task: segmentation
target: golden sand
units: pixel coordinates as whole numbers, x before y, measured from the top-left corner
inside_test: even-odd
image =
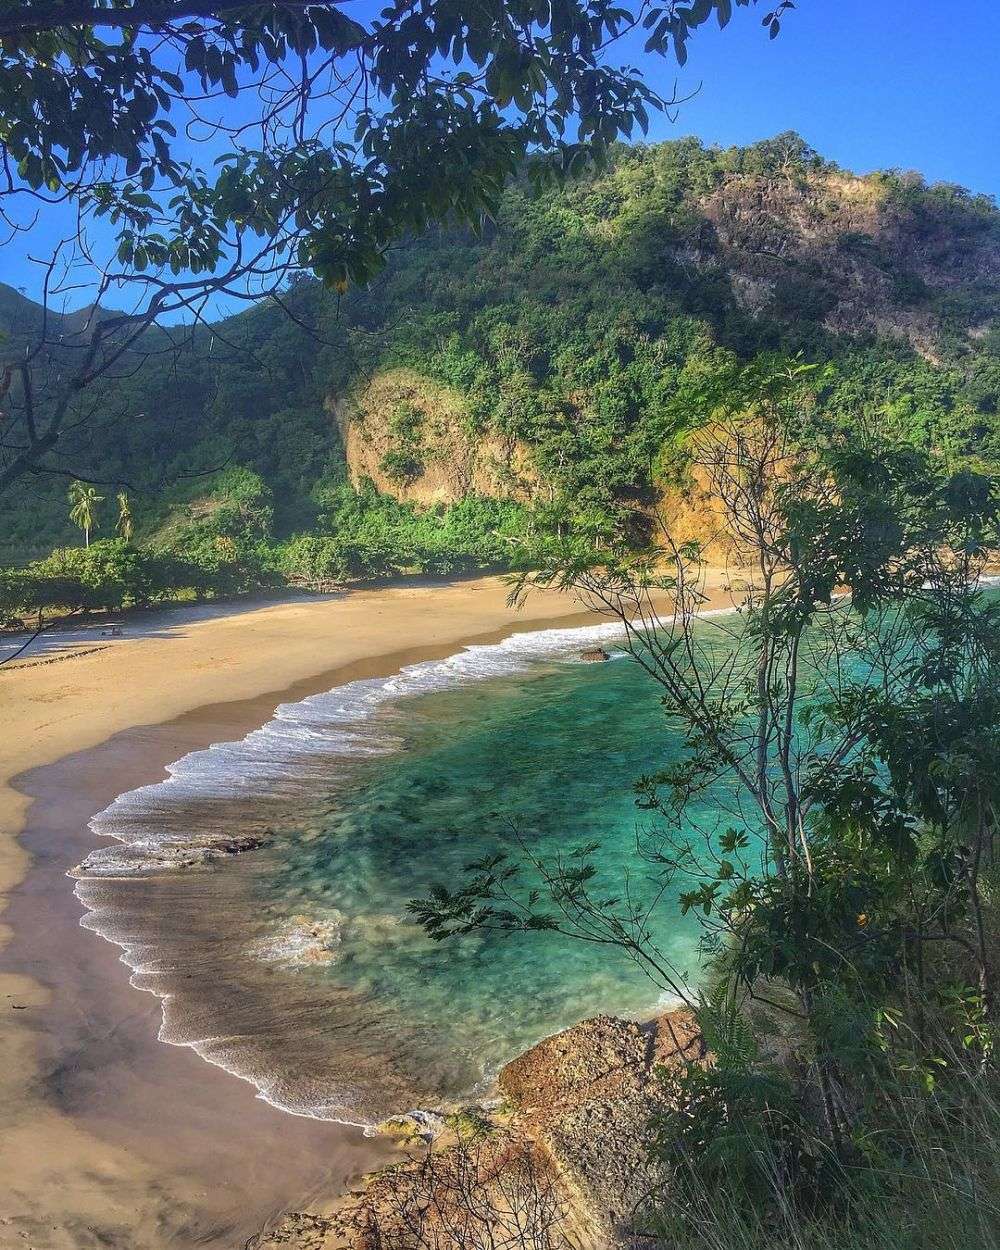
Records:
[[[200,613],[169,611],[123,623],[123,637],[69,647],[50,659],[0,666],[0,893],[17,928],[0,926],[0,944],[11,944],[0,965],[0,1247],[70,1250],[108,1246],[142,1250],[199,1245],[237,1247],[283,1209],[344,1188],[361,1171],[385,1159],[387,1148],[342,1125],[295,1119],[255,1100],[252,1087],[206,1065],[192,1052],[156,1043],[157,1000],[130,988],[114,949],[78,927],[79,908],[64,871],[86,848],[86,820],[120,792],[162,777],[164,766],[191,749],[243,734],[268,719],[277,703],[363,676],[389,675],[408,662],[450,654],[466,641],[491,641],[515,631],[593,621],[570,596],[536,593],[519,613],[507,607],[507,586],[496,577],[445,584],[411,584]],[[45,849],[31,873],[21,837]],[[713,579],[715,606],[728,602],[721,574]]]

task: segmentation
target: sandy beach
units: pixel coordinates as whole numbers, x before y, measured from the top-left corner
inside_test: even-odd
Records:
[[[0,1086],[0,1246],[43,1248],[241,1246],[284,1211],[334,1197],[365,1172],[389,1157],[387,1145],[346,1126],[289,1116],[255,1098],[253,1087],[205,1063],[193,1051],[158,1043],[159,1001],[132,988],[115,949],[78,925],[81,910],[65,872],[95,846],[86,822],[119,793],[162,778],[166,765],[192,749],[240,736],[267,720],[277,705],[361,677],[385,676],[418,659],[444,657],[470,641],[495,641],[511,632],[592,622],[571,597],[536,593],[519,613],[510,610],[501,578],[448,583],[413,583],[319,598],[168,612],[126,620],[120,638],[49,639],[41,650],[0,669],[0,700],[5,728],[0,763],[0,892],[5,902],[0,959],[0,1044],[5,1059]],[[730,602],[716,576],[712,607]]]

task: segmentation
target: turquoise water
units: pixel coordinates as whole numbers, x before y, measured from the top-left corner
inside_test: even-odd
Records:
[[[523,861],[522,845],[546,859],[584,843],[601,842],[594,858],[609,892],[618,893],[629,874],[634,894],[650,899],[657,886],[636,853],[636,837],[650,831],[650,816],[636,808],[632,787],[639,776],[677,757],[678,741],[666,724],[655,684],[634,664],[622,658],[603,664],[538,664],[532,672],[402,701],[394,711],[398,749],[354,774],[349,787],[333,787],[320,810],[287,835],[288,860],[261,887],[261,901],[278,915],[306,915],[336,926],[338,937],[330,964],[304,975],[329,978],[350,989],[393,1019],[393,1030],[449,1094],[473,1089],[503,1062],[541,1037],[599,1011],[647,1014],[662,1001],[661,991],[620,952],[552,934],[476,934],[433,943],[408,919],[407,902],[439,881],[455,887],[469,862],[500,849]],[[661,900],[652,919],[657,942],[682,970],[695,975],[697,927],[673,906],[678,883]],[[707,802],[686,814],[692,826],[712,827],[716,807]]]
[[[278,709],[274,719],[239,742],[222,743],[177,761],[165,782],[122,795],[92,823],[106,841],[76,871],[86,924],[120,946],[135,983],[162,998],[164,1040],[185,1045],[255,1084],[263,1097],[296,1113],[371,1123],[396,1112],[482,1094],[501,1065],[544,1036],[601,1012],[647,1016],[671,1001],[621,950],[549,933],[477,933],[436,944],[414,921],[406,905],[439,883],[457,887],[469,863],[502,850],[522,861],[524,849],[546,862],[595,842],[596,892],[653,904],[649,923],[657,948],[690,983],[699,977],[698,924],[675,906],[683,879],[665,885],[635,849],[655,836],[653,818],[634,804],[636,779],[677,759],[681,742],[663,712],[658,685],[624,655],[605,663],[580,663],[580,649],[610,635],[592,631],[541,631],[412,666],[391,678],[356,682]],[[700,840],[716,831],[730,805],[719,788],[690,804],[672,838]],[[262,832],[266,845],[250,854],[201,860],[198,852],[220,837]]]
[[[687,806],[681,828],[660,830],[634,802],[635,780],[678,760],[682,743],[662,710],[659,687],[629,658],[582,664],[579,650],[613,637],[606,627],[521,634],[407,668],[389,678],[358,681],[278,708],[273,719],[238,742],[221,743],[176,761],[166,781],[121,796],[91,823],[105,841],[76,871],[86,924],[120,946],[135,983],[163,1000],[162,1039],[184,1045],[253,1083],[263,1098],[298,1114],[373,1124],[388,1115],[481,1094],[502,1064],[546,1035],[600,1012],[647,1015],[665,1003],[663,993],[618,948],[585,944],[553,933],[478,933],[435,944],[413,920],[406,904],[438,883],[458,887],[469,863],[500,851],[550,861],[592,841],[599,874],[593,889],[653,904],[648,924],[657,947],[690,984],[700,978],[699,923],[680,916],[675,897],[689,881],[662,882],[635,848],[661,837],[700,845],[731,822],[739,800],[722,781]],[[212,845],[246,833],[263,836],[253,853],[217,857]],[[824,651],[804,655],[806,681],[822,686]],[[727,647],[726,633],[699,625],[699,647]]]

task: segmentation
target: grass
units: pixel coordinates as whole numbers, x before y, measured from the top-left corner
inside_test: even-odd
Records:
[[[835,1199],[809,1217],[790,1205],[774,1168],[762,1159],[762,1171],[773,1178],[768,1191],[756,1202],[724,1183],[709,1189],[695,1174],[687,1179],[683,1215],[679,1214],[667,1188],[660,1207],[650,1213],[647,1225],[653,1244],[673,1250],[1000,1250],[1000,1077],[993,1063],[981,1069],[956,1058],[940,1085],[930,1091],[902,1078],[876,1092],[875,1111],[864,1118],[879,1128],[859,1137],[859,1161],[844,1169]]]

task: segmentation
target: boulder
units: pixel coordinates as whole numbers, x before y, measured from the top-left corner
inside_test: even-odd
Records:
[[[547,1149],[564,1184],[577,1196],[586,1214],[582,1223],[603,1231],[598,1240],[608,1247],[630,1246],[634,1211],[659,1178],[652,1173],[648,1155],[649,1123],[653,1114],[664,1107],[668,1091],[655,1069],[704,1058],[704,1043],[694,1020],[684,1012],[672,1012],[646,1024],[601,1015],[545,1040],[501,1069],[499,1089],[516,1109],[515,1120],[521,1131]]]

